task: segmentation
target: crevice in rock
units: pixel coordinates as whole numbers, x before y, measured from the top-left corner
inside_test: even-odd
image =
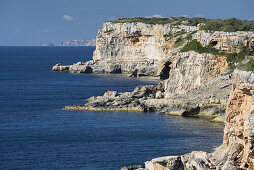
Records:
[[[165,62],[164,66],[160,74],[160,79],[163,80],[170,78],[169,77],[169,73],[171,68],[170,65],[173,64],[169,61],[168,61],[166,62]]]

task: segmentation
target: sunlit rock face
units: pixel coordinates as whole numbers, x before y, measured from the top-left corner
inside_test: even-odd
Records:
[[[254,165],[254,105],[254,100],[253,102],[254,94],[254,75],[252,72],[248,72],[234,71],[234,79],[230,97],[228,103],[226,111],[226,123],[224,131],[223,147],[229,150],[236,150],[237,156],[232,157],[238,162],[235,162],[243,168]]]
[[[170,66],[169,79],[167,79],[165,87],[166,99],[176,94],[182,94],[194,88],[198,88],[203,84],[216,77],[220,73],[224,73],[227,69],[227,62],[225,56],[216,56],[209,54],[200,54],[193,51],[188,52],[179,53],[171,58],[172,63]]]
[[[201,30],[192,36],[196,39],[204,46],[211,44],[212,44],[214,48],[230,53],[240,52],[239,51],[241,46],[243,45],[248,46],[253,49],[254,47],[254,33],[252,32],[246,32],[242,31],[234,32],[221,32],[217,31],[213,32],[206,32],[202,30]]]
[[[155,25],[147,24],[139,22],[137,23],[119,23],[105,22],[102,27],[98,32],[96,43],[96,49],[94,52],[93,60],[100,65],[106,64],[118,65],[123,73],[130,73],[137,69],[141,73],[147,73],[150,75],[159,75],[158,70],[159,66],[163,61],[171,56],[175,52],[180,50],[173,47],[174,46],[176,39],[172,38],[172,39],[167,38],[167,35],[171,35],[183,30],[186,32],[192,32],[197,30],[197,27],[193,26],[186,26],[182,25],[178,26],[172,26],[168,24],[162,25],[157,24]],[[104,72],[109,72],[106,68]]]

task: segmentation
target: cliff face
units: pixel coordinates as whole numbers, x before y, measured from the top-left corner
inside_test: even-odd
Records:
[[[213,32],[207,32],[200,30],[194,36],[194,38],[198,40],[203,46],[209,45],[210,43],[212,44],[214,48],[230,53],[232,53],[239,52],[239,48],[241,45],[242,44],[246,46],[248,46],[253,49],[254,47],[254,33],[252,32],[245,32],[241,31],[235,32],[221,32],[217,31]]]
[[[205,152],[199,152],[195,151],[191,153],[180,156],[173,156],[157,158],[152,160],[145,163],[147,170],[156,170],[165,169],[169,170],[176,169],[192,170],[195,169],[199,170],[208,169],[236,170],[240,169],[253,169],[254,165],[254,92],[254,75],[252,72],[240,71],[236,70],[234,73],[233,83],[229,100],[227,105],[226,114],[226,126],[225,124],[223,143],[215,152],[210,154]]]
[[[108,67],[112,67],[117,66],[121,73],[131,73],[136,70],[139,74],[159,75],[158,68],[162,61],[171,56],[173,52],[177,51],[174,46],[176,39],[174,38],[168,40],[167,36],[175,34],[178,32],[183,31],[186,33],[196,31],[198,27],[190,26],[172,26],[168,24],[164,25],[152,25],[139,22],[140,23],[119,23],[105,22],[102,27],[98,32],[96,43],[96,49],[94,53],[93,59],[96,64],[104,68],[104,72],[113,72],[103,65],[112,65]],[[95,69],[96,72],[100,72],[101,70]]]
[[[166,99],[176,94],[181,94],[185,93],[189,90],[200,87],[202,84],[206,83],[217,76],[217,74],[225,72],[227,69],[227,62],[225,56],[216,56],[209,54],[200,54],[193,51],[189,52],[179,53],[170,59],[171,63],[170,67],[169,78],[166,82],[165,89],[166,95],[165,93]]]
[[[248,72],[234,71],[234,79],[230,97],[228,103],[226,111],[226,123],[224,131],[223,148],[231,150],[233,149],[238,151],[234,158],[236,161],[236,163],[242,167],[254,166],[254,99],[254,75],[252,72]]]
[[[182,30],[187,32],[196,31],[198,27],[190,26],[179,26],[179,27],[168,25],[170,24],[162,25],[152,25],[139,22],[137,23],[119,23],[105,22],[102,27],[98,32],[96,44],[96,48],[93,59],[96,61],[99,60],[113,60],[111,59],[118,60],[147,61],[152,60],[160,61],[166,58],[171,54],[174,43],[172,41],[168,41],[165,37],[167,35],[173,34]]]
[[[148,24],[140,22],[126,23],[105,22],[99,31],[96,40],[96,50],[94,51],[93,60],[85,63],[80,62],[67,67],[70,69],[62,69],[59,64],[52,68],[55,71],[69,70],[72,73],[127,73],[134,77],[141,76],[156,76],[166,80],[169,76],[169,70],[171,75],[177,82],[170,82],[167,84],[172,84],[172,87],[179,87],[176,92],[184,92],[189,89],[200,86],[204,82],[212,78],[218,73],[226,71],[227,66],[225,57],[221,56],[215,56],[207,54],[179,53],[182,47],[192,39],[196,39],[204,46],[211,44],[217,49],[227,52],[238,52],[241,44],[254,48],[254,32],[234,32],[230,33],[224,32],[206,32],[198,29],[200,27],[183,25],[159,24]],[[189,78],[180,73],[184,70],[189,75]],[[168,87],[169,92],[173,90]],[[194,65],[194,68],[189,66]]]

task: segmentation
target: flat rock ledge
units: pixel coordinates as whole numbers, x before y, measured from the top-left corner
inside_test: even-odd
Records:
[[[84,105],[73,105],[71,106],[65,106],[65,109],[70,110],[76,110],[76,111],[80,110],[95,111],[122,111],[137,112],[144,112],[144,109],[141,107],[131,107],[133,108],[125,107],[106,107],[108,108],[104,107],[87,107]]]
[[[66,106],[65,109],[72,110],[104,111],[120,111],[143,112],[158,112],[166,114],[176,115],[181,116],[190,116],[194,115],[201,116],[207,116],[216,117],[215,121],[224,122],[225,120],[224,118],[226,106],[230,91],[230,87],[232,83],[231,77],[227,76],[222,76],[212,80],[199,88],[193,89],[185,94],[176,94],[169,98],[165,98],[166,93],[165,88],[165,81],[161,81],[157,86],[150,85],[144,86],[138,86],[131,92],[118,93],[117,91],[108,91],[102,96],[95,96],[88,98],[86,104],[78,105],[74,105]]]

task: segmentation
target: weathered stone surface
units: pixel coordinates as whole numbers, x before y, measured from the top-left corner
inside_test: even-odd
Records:
[[[71,73],[92,73],[93,71],[93,69],[88,65],[91,63],[87,62],[87,63],[80,62],[77,63],[70,66],[69,71]]]
[[[215,48],[219,50],[225,51],[230,53],[239,52],[241,44],[247,45],[248,46],[253,49],[254,47],[253,43],[254,39],[254,33],[252,32],[245,32],[241,31],[235,32],[221,32],[217,31],[213,32],[206,32],[202,30],[201,30],[192,36],[196,39],[204,46],[208,45],[211,43],[214,47]]]
[[[182,165],[181,157],[179,156],[168,156],[166,157],[162,157],[153,159],[150,161],[145,162],[145,165],[146,169],[153,170],[183,170],[184,168],[183,163]]]
[[[203,84],[216,77],[219,73],[223,73],[227,70],[226,57],[220,56],[216,56],[209,54],[200,54],[193,51],[188,52],[179,53],[175,56],[173,56],[171,60],[172,64],[170,66],[169,79],[167,79],[165,87],[165,97],[168,98],[176,94],[182,94],[192,89],[200,87]]]
[[[234,75],[234,80],[231,92],[231,95],[228,103],[226,115],[226,123],[225,127],[224,132],[223,144],[226,149],[225,150],[229,149],[231,152],[234,148],[238,156],[234,157],[235,161],[237,159],[236,164],[242,168],[254,165],[254,154],[253,150],[254,146],[254,120],[253,122],[254,116],[254,96],[251,92],[254,88],[253,80],[254,78],[254,72],[247,72],[235,70]]]

